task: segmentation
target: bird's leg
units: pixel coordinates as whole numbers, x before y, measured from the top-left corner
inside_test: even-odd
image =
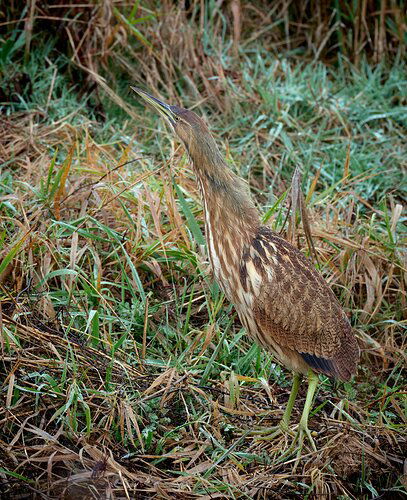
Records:
[[[289,429],[289,424],[293,407],[297,396],[301,380],[301,375],[297,373],[294,373],[292,387],[285,411],[283,415],[282,420],[280,424],[284,431]]]
[[[308,388],[305,402],[302,415],[300,421],[297,436],[299,447],[301,453],[305,434],[315,452],[316,450],[316,446],[312,437],[310,431],[308,427],[308,421],[309,415],[313,402],[314,396],[319,380],[318,375],[310,370],[308,373]]]
[[[304,437],[307,437],[312,448],[316,451],[316,447],[310,431],[308,427],[308,421],[309,415],[313,402],[314,395],[319,381],[318,377],[311,369],[308,373],[308,387],[306,399],[297,432],[291,445],[287,451],[280,458],[280,460],[285,459],[297,449],[296,459],[293,468],[294,472],[298,464],[301,456],[304,443]]]
[[[289,424],[292,411],[298,392],[301,380],[301,375],[297,373],[294,373],[293,378],[293,382],[292,387],[288,401],[282,419],[278,425],[264,430],[255,431],[251,434],[258,434],[260,439],[270,440],[282,433],[290,433]]]
[[[293,471],[295,471],[299,463],[301,456],[304,443],[304,437],[307,437],[313,450],[316,451],[316,447],[310,431],[308,427],[308,418],[313,402],[314,395],[319,381],[318,376],[313,371],[309,370],[308,375],[308,388],[305,402],[302,414],[298,428],[292,443],[286,451],[279,457],[278,462],[282,462],[288,459],[294,451],[297,451],[295,462],[293,466]]]

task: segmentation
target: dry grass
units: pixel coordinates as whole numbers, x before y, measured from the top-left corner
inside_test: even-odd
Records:
[[[334,77],[317,65],[311,70],[270,57],[270,51],[303,49],[308,56],[332,61],[335,47],[356,61],[361,53],[374,58],[403,53],[397,39],[402,23],[399,4],[355,2],[357,13],[364,9],[372,15],[352,18],[341,10],[341,26],[322,3],[310,4],[301,12],[298,3],[277,2],[270,15],[268,5],[233,2],[202,12],[195,1],[183,13],[165,1],[154,19],[136,23],[141,39],[126,21],[149,14],[145,6],[132,14],[118,3],[105,2],[73,21],[76,10],[55,9],[55,16],[72,17],[63,25],[75,64],[98,86],[100,95],[91,105],[95,117],[105,116],[103,128],[83,110],[91,94],[85,90],[78,110],[67,104],[69,97],[53,68],[42,88],[29,73],[35,96],[23,112],[10,97],[0,122],[0,215],[2,222],[0,265],[1,370],[0,375],[0,495],[15,498],[402,498],[406,481],[406,394],[405,359],[406,265],[402,173],[405,152],[402,84],[380,73],[344,70],[344,81],[355,88],[355,98],[329,84]],[[296,471],[292,460],[280,460],[288,444],[285,437],[270,442],[255,439],[246,432],[256,426],[261,430],[275,424],[284,410],[289,388],[287,374],[245,336],[229,305],[205,274],[207,263],[201,248],[202,210],[190,166],[176,140],[163,136],[160,121],[152,124],[119,87],[124,70],[129,79],[172,101],[200,105],[216,134],[221,138],[229,165],[246,177],[269,225],[284,233],[290,197],[290,179],[295,166],[301,166],[311,232],[320,268],[351,316],[362,352],[361,366],[353,383],[337,384],[322,377],[310,425],[316,433],[317,453],[306,450]],[[29,30],[35,35],[39,12],[49,23],[51,9],[37,5],[26,30],[25,52],[35,61]],[[301,224],[293,232],[299,247],[307,248]],[[302,391],[292,420],[297,423],[305,395]],[[113,119],[112,102],[126,112]],[[93,31],[79,25],[92,19]],[[353,25],[353,37],[344,36]],[[30,101],[20,88],[24,103]]]

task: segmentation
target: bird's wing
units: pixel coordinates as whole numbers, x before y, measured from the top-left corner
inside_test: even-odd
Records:
[[[242,263],[251,261],[251,266],[256,269],[257,279],[253,280],[248,272],[246,278],[246,285],[251,287],[254,297],[253,305],[256,322],[264,337],[270,336],[274,342],[281,346],[298,352],[311,367],[321,372],[347,379],[356,371],[358,348],[349,322],[341,306],[327,283],[301,252],[266,227],[262,227],[247,252],[243,255]],[[245,274],[241,271],[241,278]]]

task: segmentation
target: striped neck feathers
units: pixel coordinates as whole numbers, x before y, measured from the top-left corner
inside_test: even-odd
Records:
[[[243,225],[248,230],[256,230],[260,225],[259,214],[250,197],[248,186],[245,182],[228,168],[213,138],[208,134],[202,135],[198,141],[191,141],[186,147],[192,160],[195,173],[201,186],[202,194],[207,210],[221,210],[225,217],[229,219],[233,226],[234,220],[239,226]]]

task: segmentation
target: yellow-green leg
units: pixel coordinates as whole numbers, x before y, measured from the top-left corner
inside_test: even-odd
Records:
[[[280,457],[280,461],[284,460],[295,451],[297,451],[296,458],[293,468],[293,472],[297,468],[302,454],[305,436],[307,437],[313,450],[316,451],[316,446],[308,426],[308,420],[310,411],[312,407],[315,392],[319,381],[318,377],[311,369],[308,373],[308,387],[306,399],[297,432],[291,445],[287,451]]]
[[[299,424],[298,435],[299,446],[302,448],[304,437],[306,435],[314,451],[316,451],[316,447],[310,431],[308,427],[308,421],[309,415],[313,402],[314,396],[319,380],[318,376],[314,372],[310,370],[308,374],[308,388],[305,402],[301,419]]]
[[[283,417],[282,416],[281,426],[288,431],[292,410],[293,409],[298,392],[301,380],[300,374],[294,373],[293,377],[293,381],[292,388],[290,394]]]
[[[296,451],[296,459],[293,468],[294,472],[300,460],[303,448],[305,435],[307,437],[313,450],[316,451],[316,447],[310,431],[308,427],[308,420],[310,411],[312,407],[314,396],[319,380],[317,375],[310,370],[308,373],[308,388],[306,398],[298,428],[292,443],[286,451],[279,457],[278,461],[281,462],[285,461],[289,457]],[[291,400],[291,395],[289,401]]]
[[[277,436],[282,433],[291,433],[289,426],[290,419],[291,415],[299,388],[301,380],[301,375],[297,373],[294,373],[293,378],[293,382],[292,387],[288,401],[282,419],[278,425],[264,430],[253,431],[251,434],[255,434],[259,436],[258,439],[271,440]]]
[[[298,440],[298,452],[297,457],[301,454],[305,435],[307,437],[314,451],[316,451],[316,446],[312,437],[310,431],[308,427],[308,420],[310,411],[312,407],[315,392],[319,381],[318,376],[311,369],[308,373],[308,388],[305,402],[297,433],[296,438],[293,444]]]

